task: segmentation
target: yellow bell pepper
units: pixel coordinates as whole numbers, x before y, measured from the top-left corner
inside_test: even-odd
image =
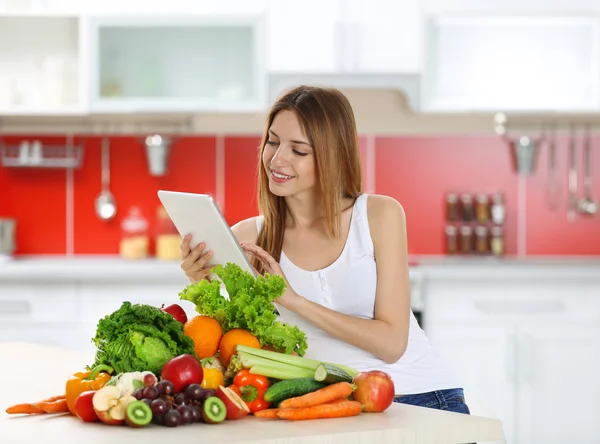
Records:
[[[218,367],[218,365],[213,365],[213,359],[212,357],[206,358],[201,361],[203,368],[203,379],[201,383],[201,386],[206,389],[208,388],[215,389],[224,384],[224,374]]]
[[[68,407],[70,412],[76,416],[75,405],[77,399],[80,394],[86,391],[96,391],[103,387],[111,378],[112,368],[105,365],[100,365],[89,371],[76,373],[71,376],[66,383],[65,393]]]

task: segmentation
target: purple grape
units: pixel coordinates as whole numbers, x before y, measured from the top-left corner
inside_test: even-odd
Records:
[[[159,391],[160,395],[172,395],[174,392],[174,386],[172,382],[167,380],[163,380],[158,383],[157,387]]]
[[[177,393],[179,394],[175,395],[174,400],[175,404],[180,405],[182,405],[189,404],[189,400],[187,396],[183,393]]]
[[[203,398],[203,392],[204,390],[200,384],[192,384],[187,387],[186,392],[185,392],[188,398],[194,401],[201,401]]]
[[[167,404],[164,400],[160,399],[154,399],[151,404],[151,407],[153,415],[160,416],[164,415],[169,409]]]
[[[153,401],[152,399],[144,398],[141,400],[146,403],[150,408]]]
[[[181,417],[180,413],[176,410],[168,410],[162,418],[162,422],[164,426],[171,427],[175,427],[181,424]]]
[[[192,411],[190,407],[185,405],[180,405],[177,410],[179,413],[181,417],[181,424],[193,423],[193,415]]]
[[[146,398],[153,399],[151,400],[158,398],[159,394],[158,388],[155,386],[148,386],[150,387],[145,387],[143,390],[143,397]]]
[[[202,396],[197,400],[203,403],[207,399],[212,396],[216,396],[216,390],[211,388],[207,388],[209,389],[203,389]]]
[[[133,395],[137,400],[141,400],[145,397],[143,395],[144,389],[145,388],[140,388],[134,391]]]
[[[196,404],[197,405],[192,405],[189,407],[192,413],[193,421],[194,422],[200,422],[202,418],[202,410],[201,406]]]

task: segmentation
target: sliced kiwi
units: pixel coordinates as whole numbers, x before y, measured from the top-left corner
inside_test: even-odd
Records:
[[[221,422],[225,420],[227,412],[226,407],[222,400],[215,396],[207,397],[202,406],[202,419],[205,423],[210,424],[216,424]]]
[[[143,427],[147,425],[151,422],[152,418],[152,411],[149,405],[144,402],[139,400],[130,403],[127,407],[126,412],[125,418],[126,422],[129,426],[138,428]]]

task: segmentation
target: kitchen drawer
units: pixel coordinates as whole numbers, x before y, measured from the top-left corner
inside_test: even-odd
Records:
[[[58,325],[54,323],[39,323],[35,325],[19,325],[0,323],[0,342],[25,342],[64,348],[78,350],[82,350],[86,349],[86,343],[89,343],[89,339],[84,338],[81,333],[81,327],[77,324],[66,324]]]
[[[529,283],[521,282],[480,282],[440,282],[428,283],[426,293],[426,315],[429,323],[444,322],[485,322],[516,320],[524,318],[545,321],[600,322],[600,287],[594,283],[555,282],[543,283],[535,282]]]
[[[80,321],[80,300],[77,293],[75,284],[51,284],[45,283],[40,285],[30,284],[6,284],[0,285],[0,324],[60,323]]]
[[[180,301],[178,294],[185,288],[178,284],[82,284],[81,289],[82,313],[82,318],[84,323],[96,323],[103,317],[119,309],[124,301],[128,301],[132,303],[141,303],[161,307],[163,303],[166,306],[176,303],[180,304],[189,316],[196,314],[194,310],[195,306],[189,301]]]

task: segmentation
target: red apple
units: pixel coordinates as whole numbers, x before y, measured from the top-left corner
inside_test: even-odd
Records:
[[[238,394],[231,389],[222,386],[218,386],[220,387],[216,391],[216,396],[222,400],[226,407],[227,413],[226,418],[229,420],[236,420],[248,415],[250,411],[247,405]]]
[[[176,304],[173,304],[165,308],[163,303],[161,309],[162,310],[172,315],[175,319],[183,324],[185,324],[186,323],[188,319],[186,314],[182,307]]]
[[[132,402],[136,401],[136,398],[131,395],[122,396],[120,389],[115,386],[105,386],[95,392],[92,400],[95,413],[102,422],[111,425],[119,425],[124,423],[127,406]]]
[[[85,422],[97,422],[99,419],[94,409],[93,404],[93,398],[96,392],[94,391],[87,391],[80,394],[77,398],[75,404],[75,411],[78,418]]]
[[[387,373],[377,370],[359,373],[354,379],[354,383],[357,387],[353,394],[353,399],[363,404],[363,412],[382,412],[388,408],[392,403],[395,395],[395,389],[393,381]]]
[[[196,383],[201,385],[203,378],[203,369],[199,360],[193,356],[188,354],[183,354],[168,361],[163,367],[161,373],[161,379],[171,381],[174,386],[175,393],[181,392],[188,385]]]

